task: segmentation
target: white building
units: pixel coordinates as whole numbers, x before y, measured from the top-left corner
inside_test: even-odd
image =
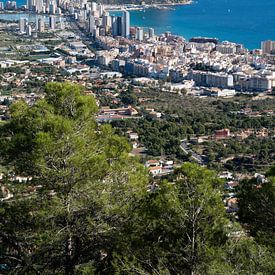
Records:
[[[45,30],[45,25],[44,18],[39,18],[38,21],[38,28],[37,28],[39,32],[43,33]]]
[[[35,10],[38,14],[39,13],[43,11],[43,0],[35,0]]]
[[[56,12],[56,8],[57,8],[54,2],[51,2],[49,6],[49,13],[54,15]]]
[[[154,176],[156,176],[162,173],[162,168],[159,166],[154,166],[156,167],[151,167],[149,168],[149,172]]]
[[[254,91],[258,92],[269,91],[272,89],[272,80],[269,78],[264,76],[254,75],[252,76],[247,76],[239,80],[239,88],[244,91]]]
[[[136,30],[136,39],[140,41],[143,41],[144,37],[144,35],[143,28],[137,27]]]
[[[124,12],[123,10],[122,23],[122,36],[123,36],[127,38],[129,38],[130,32],[130,16],[129,12],[125,10]]]
[[[90,32],[93,36],[94,35],[95,29],[96,28],[95,23],[95,19],[93,15],[92,14],[89,18],[89,34]]]
[[[265,54],[269,54],[274,53],[275,55],[275,41],[267,40],[269,41],[264,41],[261,43],[262,53]]]
[[[236,45],[235,43],[225,42],[221,43],[223,44],[218,44],[216,47],[216,51],[221,53],[224,54],[235,54],[237,50]]]
[[[19,21],[19,30],[21,34],[26,33],[26,31],[28,20],[27,18],[20,18]]]
[[[31,36],[32,34],[32,29],[30,25],[28,25],[26,29],[26,32],[28,36]]]
[[[149,28],[148,31],[149,38],[150,38],[154,39],[155,37],[155,33],[153,28]]]
[[[197,86],[216,87],[225,89],[226,88],[231,88],[235,85],[234,84],[233,76],[229,74],[223,73],[217,73],[201,71],[190,71],[186,77],[190,80],[194,80]]]
[[[225,89],[218,91],[217,94],[218,97],[232,97],[236,95],[236,91],[233,89]]]

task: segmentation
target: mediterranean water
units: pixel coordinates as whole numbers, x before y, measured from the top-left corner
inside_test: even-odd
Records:
[[[187,39],[196,36],[200,36],[215,37],[220,39],[244,44],[248,49],[260,48],[260,42],[264,40],[275,40],[275,0],[195,0],[191,5],[184,5],[174,6],[172,10],[147,9],[143,11],[131,11],[131,26],[154,27],[157,34],[169,31],[175,34],[181,35]],[[18,5],[25,5],[25,0],[17,0]]]
[[[165,31],[170,31],[173,33],[181,35],[188,39],[195,36],[202,36],[215,37],[224,40],[241,43],[250,49],[259,48],[262,40],[275,40],[275,0],[199,0],[189,5],[176,6],[175,10],[163,10],[149,9],[144,11],[131,11],[131,25],[135,25],[155,28],[157,33],[161,33]]]

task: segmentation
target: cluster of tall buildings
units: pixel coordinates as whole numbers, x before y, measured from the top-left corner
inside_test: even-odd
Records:
[[[0,2],[0,10],[5,10],[3,9],[10,10],[15,10],[17,8],[17,4],[16,1],[6,1],[8,2],[3,3],[5,2]]]
[[[69,13],[74,16],[74,19],[80,22],[86,24],[86,29],[91,35],[95,37],[110,34],[114,36],[121,36],[126,38],[130,38],[130,15],[128,11],[122,11],[122,16],[110,16],[109,12],[105,11],[103,5],[94,2],[90,3],[82,2],[82,5],[80,9],[77,9],[73,6],[68,7]]]
[[[56,0],[27,0],[25,8],[32,12],[40,13],[57,14],[61,14],[61,9],[58,5],[60,4],[56,2]],[[7,1],[5,2],[0,2],[0,10],[13,10],[17,9],[17,2],[15,1]],[[57,0],[58,1],[60,2],[60,0]]]
[[[62,12],[60,7],[58,7],[57,2],[54,0],[45,0],[47,1],[41,0],[27,0],[27,6],[28,10],[33,12],[40,13],[44,13],[53,14],[51,15],[57,14],[61,15]]]
[[[28,20],[27,18],[20,18],[19,21],[19,30],[21,34],[25,33],[27,32]]]
[[[38,32],[41,33],[45,32],[46,28],[53,31],[57,29],[63,29],[64,27],[64,19],[61,17],[57,17],[53,15],[51,15],[47,18],[47,20],[45,16],[38,16],[36,17],[36,21],[33,23],[28,21],[28,18],[23,17],[19,19],[19,30],[20,34],[26,34],[29,36]]]
[[[129,39],[135,39],[141,41],[143,41],[145,37],[155,37],[154,30],[150,27],[146,33],[142,27],[131,28],[130,23],[130,14],[128,11],[124,10],[119,13],[111,14],[106,10],[104,8],[102,4],[98,4],[94,2],[89,3],[85,0],[81,0],[77,6],[75,2],[73,3],[75,4],[65,5],[63,3],[62,7],[66,10],[68,10],[69,14],[74,17],[74,19],[84,26],[86,26],[86,30],[94,37],[104,36],[123,37]]]
[[[115,36],[121,36],[127,38],[131,37],[130,36],[130,15],[128,11],[123,11],[122,14],[122,16],[111,16],[111,21],[112,35]],[[107,16],[108,18],[108,15]]]

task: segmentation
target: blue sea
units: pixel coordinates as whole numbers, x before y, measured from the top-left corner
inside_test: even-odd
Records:
[[[166,10],[148,9],[144,11],[131,11],[131,26],[153,27],[158,34],[166,31],[170,31],[175,34],[181,35],[188,39],[195,36],[205,36],[214,37],[225,40],[241,43],[250,49],[259,48],[261,41],[270,39],[275,41],[275,0],[196,0],[190,5],[175,6],[175,10]],[[17,0],[18,5],[23,5],[27,2],[23,0]]]
[[[144,11],[131,11],[131,25],[135,25],[154,28],[158,34],[167,31],[181,35],[188,39],[195,36],[205,36],[214,37],[225,40],[241,43],[250,49],[259,48],[261,41],[270,39],[275,41],[275,0],[198,0],[189,5],[178,6],[173,10],[168,11],[164,10],[149,9]]]

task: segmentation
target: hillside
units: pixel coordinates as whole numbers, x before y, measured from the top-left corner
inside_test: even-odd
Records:
[[[268,180],[260,184],[254,179],[242,182],[238,191],[240,209],[238,220],[225,211],[222,196],[224,181],[217,177],[216,172],[195,164],[186,162],[177,168],[170,179],[153,179],[148,177],[148,172],[137,159],[129,155],[130,147],[126,139],[114,133],[109,124],[98,125],[95,120],[95,116],[98,111],[94,97],[85,94],[83,87],[75,84],[51,82],[44,87],[45,97],[31,106],[23,101],[16,102],[10,108],[10,120],[0,127],[0,163],[9,172],[1,175],[0,214],[0,274],[63,274],[67,275],[90,274],[168,274],[207,274],[212,275],[225,274],[274,274],[274,167],[266,175]]]

